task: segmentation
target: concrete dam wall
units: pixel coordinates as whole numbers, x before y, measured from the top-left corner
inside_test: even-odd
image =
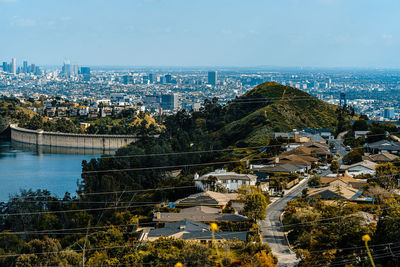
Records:
[[[11,133],[11,140],[24,143],[41,146],[61,147],[70,148],[96,149],[107,150],[115,150],[138,140],[137,137],[129,135],[102,135],[80,134],[75,134],[55,132],[46,132],[42,130],[32,130],[21,128],[16,125],[10,125]]]

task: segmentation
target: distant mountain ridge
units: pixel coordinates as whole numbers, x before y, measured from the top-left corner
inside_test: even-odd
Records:
[[[233,141],[236,145],[240,142],[247,145],[265,143],[265,140],[272,137],[274,132],[283,131],[290,131],[294,129],[313,128],[317,128],[334,129],[337,118],[335,113],[337,106],[326,103],[301,90],[273,82],[267,82],[259,85],[242,96],[234,100],[226,106],[225,118],[226,124],[212,135],[216,136],[220,135],[222,139]]]

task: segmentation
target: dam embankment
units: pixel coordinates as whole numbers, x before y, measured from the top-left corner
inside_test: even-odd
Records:
[[[17,142],[40,146],[60,147],[69,148],[95,149],[108,150],[115,150],[138,140],[138,137],[130,135],[102,135],[82,134],[78,134],[54,132],[46,132],[42,130],[33,130],[21,128],[14,124],[10,126],[11,134],[11,140]]]

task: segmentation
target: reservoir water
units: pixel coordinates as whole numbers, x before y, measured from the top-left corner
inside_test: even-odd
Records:
[[[73,196],[77,189],[77,182],[80,180],[82,167],[81,166],[82,160],[89,160],[94,157],[98,157],[103,151],[90,150],[68,149],[44,147],[40,147],[9,142],[0,140],[0,202],[8,200],[9,195],[17,194],[22,189],[33,189],[31,190],[44,189],[49,190],[53,195],[62,196],[69,191]]]

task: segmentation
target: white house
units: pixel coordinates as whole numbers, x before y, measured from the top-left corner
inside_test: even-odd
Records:
[[[215,171],[201,176],[196,173],[194,177],[195,183],[196,186],[203,190],[211,190],[214,186],[218,187],[219,186],[225,189],[229,192],[236,192],[240,187],[244,185],[251,186],[255,186],[257,181],[257,176],[249,174],[240,174],[233,172],[228,172],[223,169],[219,169]]]
[[[340,170],[344,170],[348,172],[348,174],[353,175],[351,176],[362,174],[366,174],[375,175],[375,168],[377,164],[373,162],[368,160],[363,160],[365,161],[360,162],[350,165],[344,165],[340,166]]]

